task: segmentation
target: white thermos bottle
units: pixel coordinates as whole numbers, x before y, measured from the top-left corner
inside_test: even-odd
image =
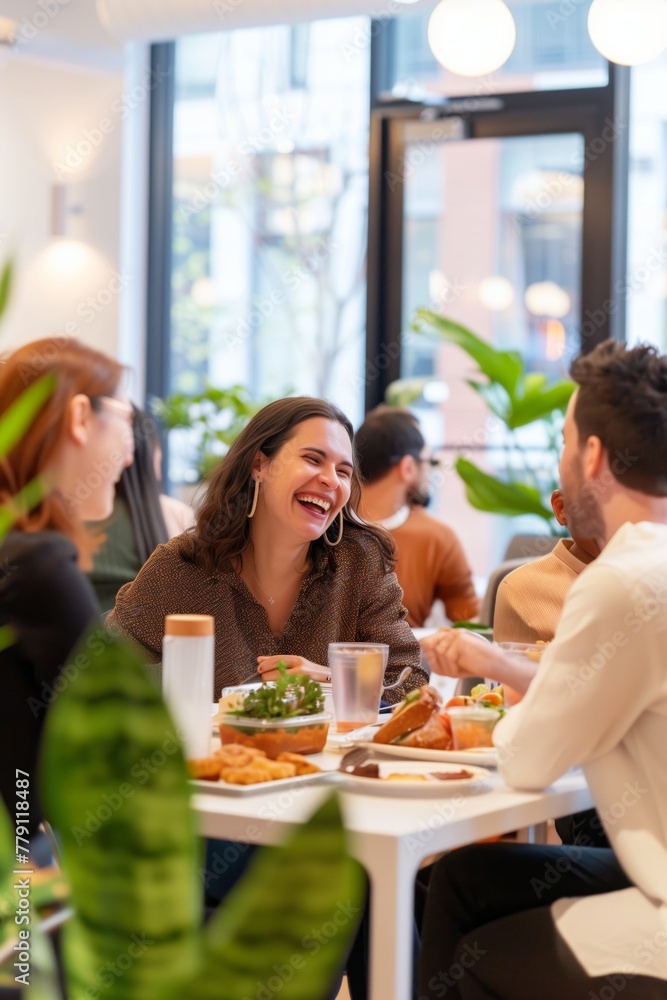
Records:
[[[165,634],[163,644],[163,690],[165,698],[178,727],[186,758],[200,758],[209,756],[211,737],[211,710],[214,697],[214,617],[206,615],[168,615],[165,619]]]

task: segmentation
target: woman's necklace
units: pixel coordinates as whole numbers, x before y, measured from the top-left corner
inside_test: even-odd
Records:
[[[274,605],[276,602],[274,597],[268,594],[268,593],[260,582],[251,566],[248,560],[247,567],[249,572],[255,582],[268,601],[270,605]],[[300,581],[304,579],[302,578],[307,574],[309,567],[307,565],[306,569],[302,572],[298,574]]]
[[[256,575],[248,564],[248,570],[262,592],[268,600],[269,604],[271,605],[275,604],[275,599],[267,593],[265,589],[262,586]]]

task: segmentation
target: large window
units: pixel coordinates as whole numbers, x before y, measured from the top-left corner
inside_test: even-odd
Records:
[[[293,27],[264,28],[185,38],[177,43],[174,125],[173,260],[170,353],[170,391],[194,393],[210,382],[220,388],[242,383],[257,402],[299,391],[332,398],[358,423],[363,416],[370,51],[366,19],[345,19]],[[170,479],[177,482],[196,478],[187,437],[172,433],[170,444]]]
[[[667,351],[667,107],[664,96],[667,92],[667,51],[661,58],[647,65],[635,67],[632,74],[630,133],[630,174],[628,228],[628,257],[627,274],[616,291],[616,298],[628,296],[628,340],[633,343],[642,341],[654,343],[663,352]]]
[[[172,213],[170,288],[169,316],[154,337],[166,351],[158,392],[198,393],[207,383],[223,388],[241,383],[256,402],[300,391],[327,396],[342,406],[356,425],[395,377],[430,376],[445,384],[442,398],[418,406],[430,442],[453,451],[473,434],[480,461],[493,471],[498,443],[464,382],[466,364],[457,350],[413,337],[408,332],[415,307],[434,305],[502,347],[519,349],[531,370],[560,375],[579,348],[611,334],[622,336],[627,295],[628,340],[648,340],[667,350],[667,114],[662,97],[667,88],[667,56],[632,71],[632,114],[628,128],[626,73],[610,67],[591,45],[586,26],[587,3],[559,4],[549,0],[511,0],[517,27],[517,47],[504,68],[483,81],[457,77],[440,68],[427,46],[427,11],[373,24],[363,17],[186,37],[175,44],[173,127],[173,188],[167,181]],[[519,527],[470,510],[458,486],[448,485],[433,509],[456,524],[482,578],[501,555],[504,536]],[[192,437],[176,431],[169,441],[169,475],[175,484],[197,478]],[[627,135],[630,149],[627,265],[624,244]]]

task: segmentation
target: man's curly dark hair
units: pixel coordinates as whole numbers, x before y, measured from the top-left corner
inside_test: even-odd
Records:
[[[606,340],[587,354],[577,357],[571,367],[570,375],[579,386],[573,414],[581,443],[591,436],[598,436],[607,452],[611,470],[616,479],[628,488],[653,496],[667,496],[667,358],[650,345],[629,348],[612,340]]]

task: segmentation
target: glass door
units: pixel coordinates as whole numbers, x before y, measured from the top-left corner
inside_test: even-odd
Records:
[[[451,465],[457,454],[465,454],[492,473],[501,472],[508,455],[502,447],[503,427],[489,413],[480,397],[465,381],[475,368],[461,349],[410,331],[417,308],[428,308],[464,325],[499,348],[519,350],[529,371],[565,376],[571,358],[578,353],[581,294],[585,142],[581,133],[442,141],[428,145],[432,124],[406,127],[405,161],[412,166],[405,172],[402,229],[402,345],[400,374],[402,378],[434,378],[416,409],[432,448],[441,450],[443,474],[434,478],[434,512],[457,527],[465,525],[466,549],[478,574],[483,577],[501,558],[508,531],[520,530],[517,524],[472,511]],[[537,465],[544,458],[544,441],[527,427],[522,444]]]

